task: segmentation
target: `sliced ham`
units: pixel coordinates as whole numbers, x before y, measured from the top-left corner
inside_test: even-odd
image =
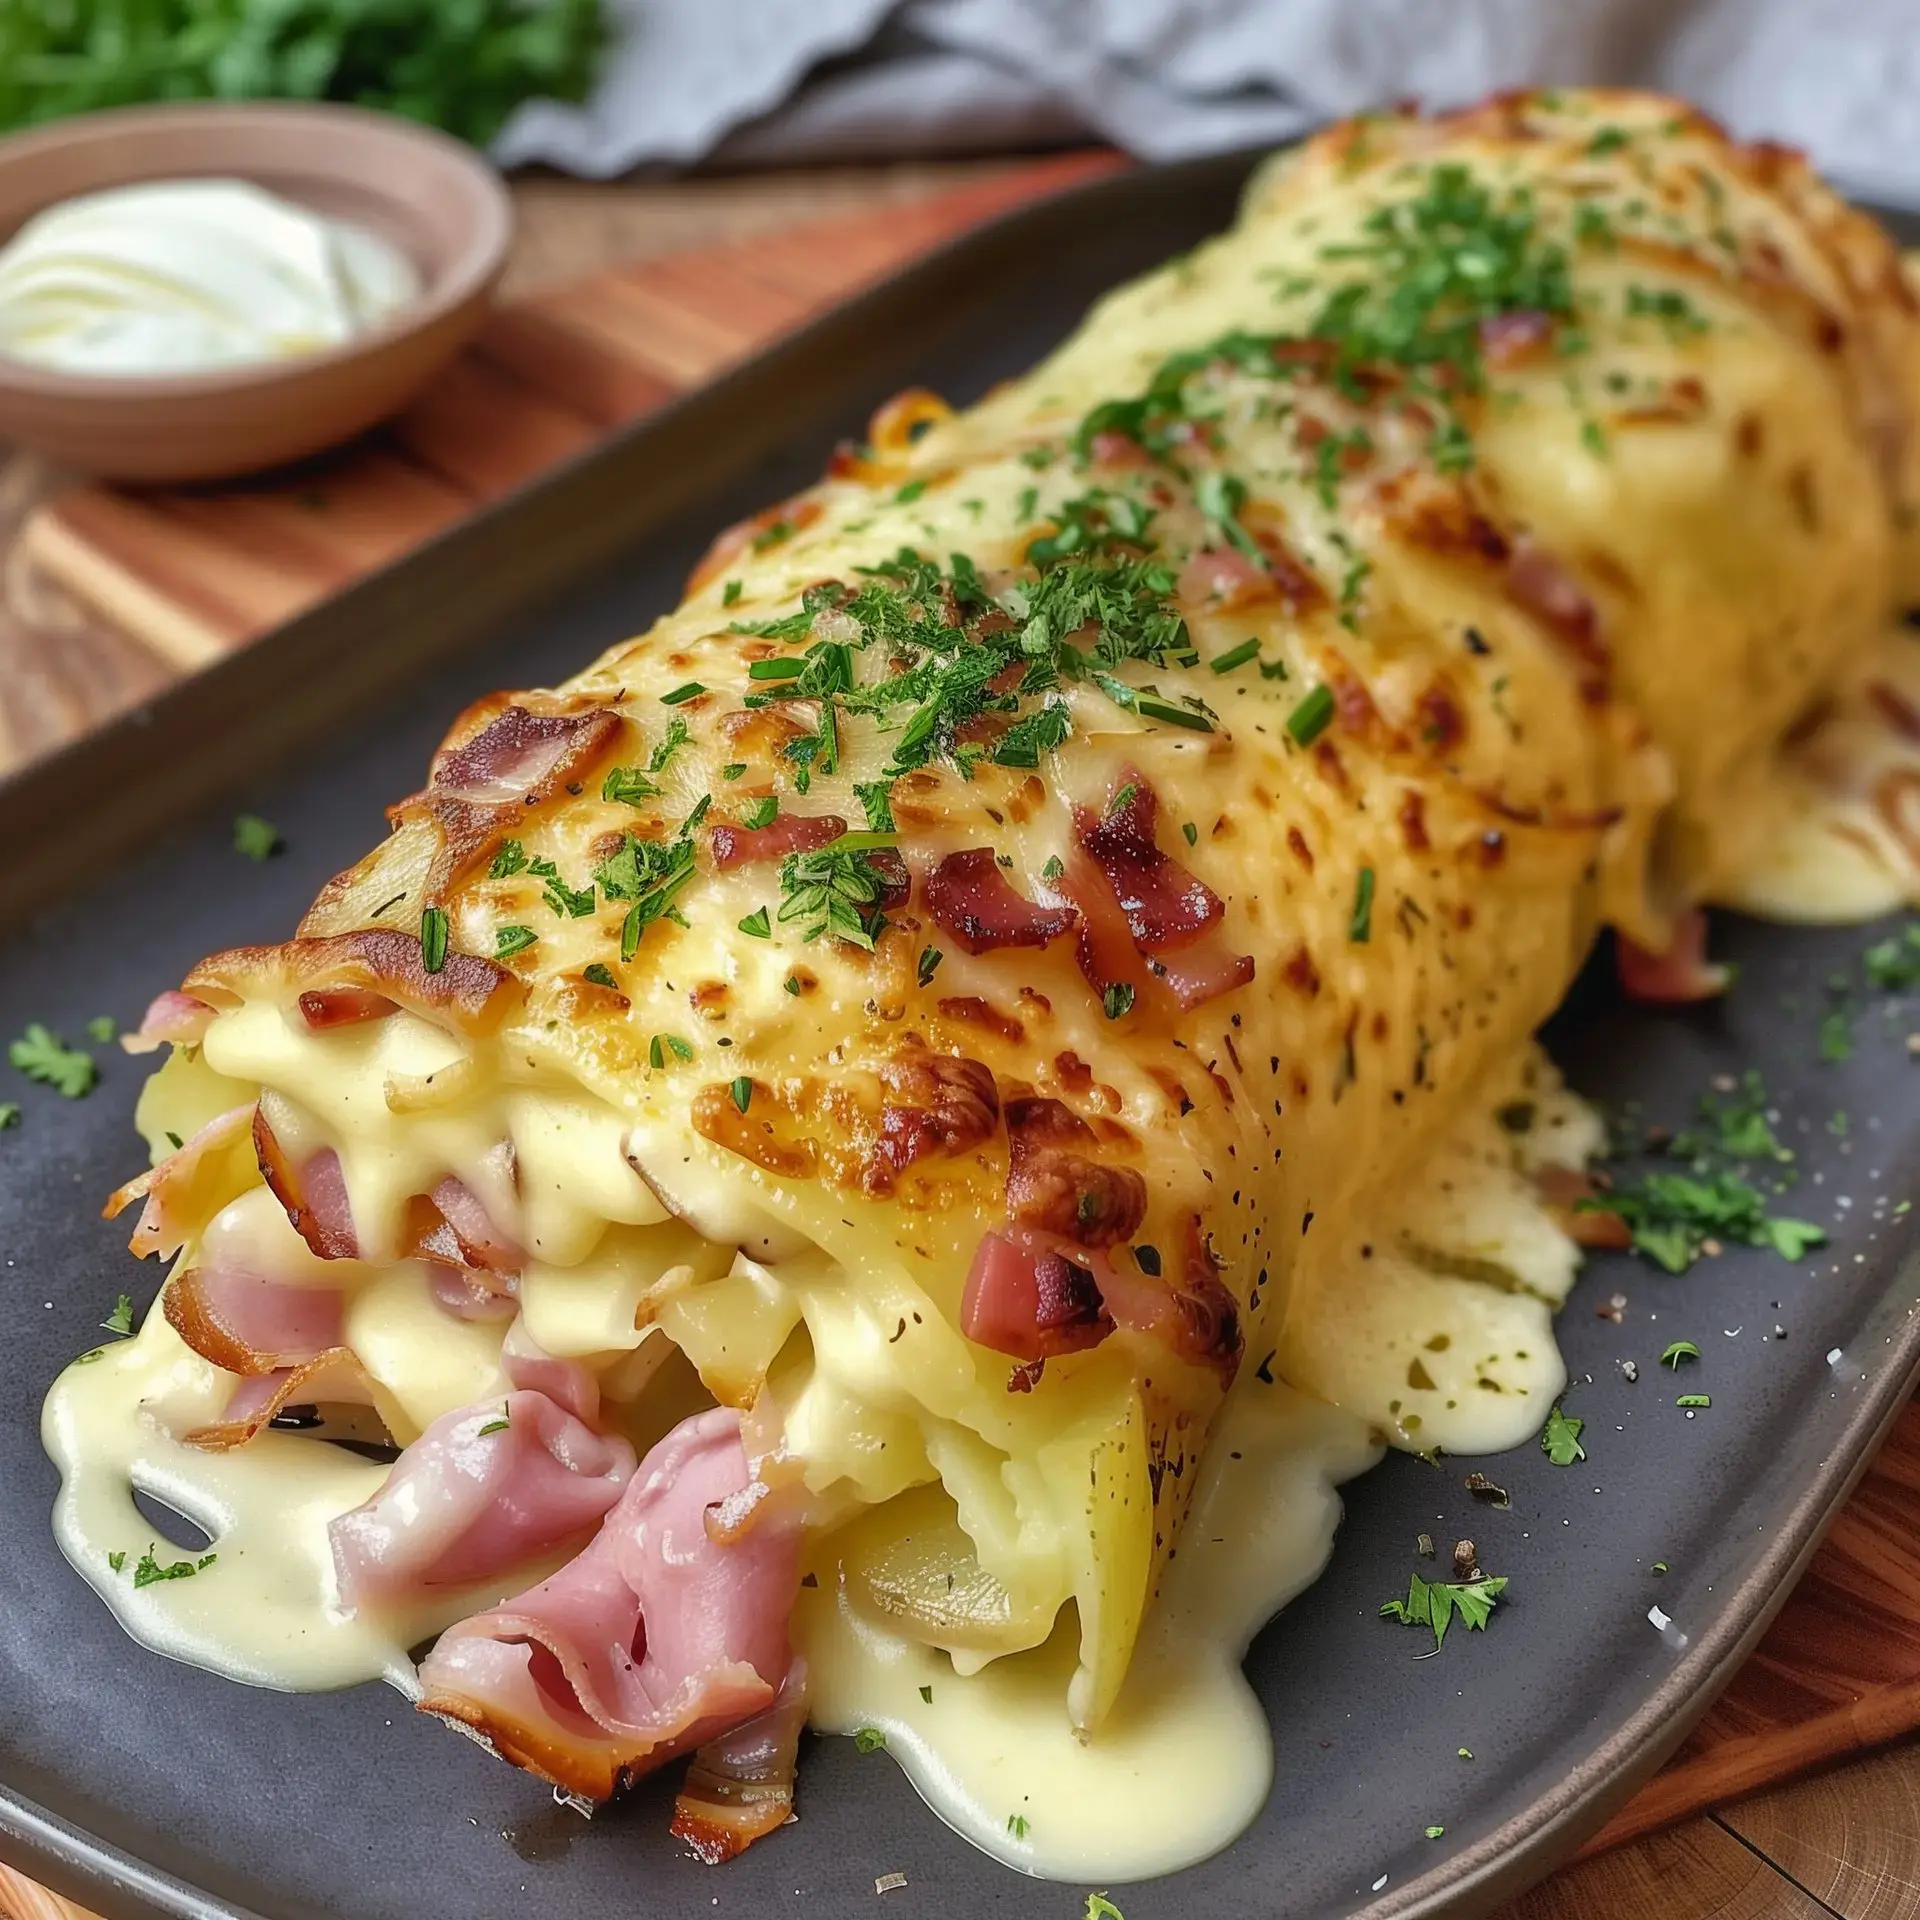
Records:
[[[539,713],[510,704],[463,743],[436,756],[428,789],[433,798],[488,810],[525,805],[530,796],[545,796],[609,748],[623,726],[618,714],[604,708],[571,713]]]
[[[1256,974],[1253,956],[1233,953],[1224,938],[1216,933],[1177,953],[1149,960],[1149,971],[1166,987],[1183,1010],[1189,1010],[1250,983]]]
[[[544,1350],[527,1329],[523,1318],[517,1318],[506,1334],[502,1350],[502,1364],[514,1388],[539,1392],[589,1426],[597,1425],[600,1412],[600,1387],[596,1375],[579,1360],[557,1357]]]
[[[161,1296],[166,1320],[192,1349],[217,1366],[240,1375],[263,1375],[307,1362],[342,1343],[344,1298],[337,1289],[299,1286],[221,1268],[194,1268],[174,1275]]]
[[[1156,842],[1158,798],[1144,779],[1130,771],[1122,775],[1120,804],[1097,816],[1089,809],[1075,809],[1079,840],[1108,883],[1126,919],[1135,945],[1144,953],[1159,955],[1195,943],[1224,915],[1224,905],[1213,891],[1160,849]]]
[[[344,1025],[360,1024],[387,1017],[398,1010],[398,1003],[386,995],[359,986],[309,990],[299,993],[297,1003],[302,1017],[309,1030],[322,1031]]]
[[[1730,968],[1707,961],[1708,920],[1704,910],[1693,907],[1676,918],[1673,941],[1665,953],[1653,953],[1621,935],[1616,935],[1616,970],[1624,993],[1638,1003],[1654,1005],[1685,1005],[1712,999],[1724,994],[1733,977]]]
[[[316,1256],[323,1259],[356,1259],[360,1257],[344,1175],[336,1150],[323,1147],[297,1168],[274,1133],[262,1105],[254,1110],[251,1133],[262,1177],[286,1211],[290,1222]]]
[[[925,882],[922,899],[937,925],[969,953],[977,955],[1006,948],[1041,948],[1072,930],[1080,916],[1072,906],[1044,906],[1027,899],[1011,887],[990,848],[974,848],[946,855]]]
[[[552,1577],[506,1603],[448,1630],[421,1666],[422,1709],[472,1727],[506,1757],[575,1794],[602,1800],[627,1780],[758,1716],[773,1704],[791,1663],[787,1620],[798,1588],[799,1530],[788,1516],[771,1516],[723,1546],[709,1536],[706,1513],[742,1493],[750,1478],[737,1412],[718,1408],[683,1421],[654,1448],[589,1547]]]
[[[402,1603],[428,1589],[459,1587],[502,1576],[585,1538],[617,1501],[634,1472],[635,1452],[624,1438],[600,1435],[539,1391],[515,1390],[501,1399],[450,1412],[433,1421],[400,1455],[383,1486],[368,1503],[332,1521],[329,1531],[342,1601],[350,1609]]]
[[[707,1865],[721,1865],[791,1819],[799,1737],[805,1723],[808,1703],[805,1662],[796,1656],[770,1709],[699,1747],[675,1801],[671,1830]]]
[[[834,815],[812,816],[782,813],[764,827],[752,828],[723,823],[710,829],[710,848],[715,867],[723,869],[783,860],[792,854],[815,850],[843,836],[848,830],[846,819]]]
[[[512,1320],[518,1313],[517,1276],[497,1276],[484,1269],[473,1269],[434,1258],[427,1261],[429,1288],[437,1306],[455,1318],[468,1321]],[[441,1231],[451,1235],[442,1222]]]
[[[517,1274],[525,1262],[525,1252],[511,1235],[497,1226],[483,1201],[459,1178],[450,1176],[437,1183],[431,1195],[432,1204],[451,1231],[465,1265],[484,1268],[501,1275]]]
[[[226,1196],[227,1169],[221,1164],[226,1152],[245,1137],[254,1109],[244,1106],[231,1109],[208,1122],[171,1154],[109,1195],[101,1214],[112,1220],[137,1199],[145,1202],[128,1245],[136,1257],[172,1257]]]
[[[202,1040],[215,1015],[215,1009],[190,994],[168,989],[156,996],[149,1005],[138,1029],[121,1036],[121,1045],[126,1052],[137,1054],[149,1053],[168,1043],[180,1046],[196,1045]]]

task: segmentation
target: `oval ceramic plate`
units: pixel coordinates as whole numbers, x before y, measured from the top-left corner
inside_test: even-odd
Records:
[[[1830,1228],[1832,1245],[1805,1263],[1737,1250],[1675,1279],[1619,1255],[1592,1262],[1560,1323],[1588,1458],[1562,1470],[1531,1446],[1487,1465],[1513,1498],[1504,1512],[1474,1502],[1459,1465],[1396,1457],[1347,1489],[1347,1513],[1328,1574],[1257,1640],[1247,1669],[1276,1729],[1277,1786],[1262,1816],[1232,1849],[1177,1878],[1111,1891],[1129,1920],[1476,1913],[1546,1871],[1675,1745],[1775,1610],[1920,1366],[1912,1216],[1896,1211],[1920,1168],[1920,1105],[1899,1008],[1863,1012],[1852,1058],[1822,1065],[1816,1040],[1828,974],[1856,962],[1866,934],[1724,928],[1744,978],[1725,1006],[1669,1018],[1626,1010],[1590,979],[1549,1039],[1583,1092],[1681,1123],[1712,1076],[1761,1068],[1799,1161],[1792,1208]],[[99,1013],[128,1024],[204,950],[283,935],[318,885],[380,834],[382,803],[414,786],[447,718],[481,690],[551,681],[666,607],[712,529],[805,481],[886,390],[916,379],[964,400],[1041,355],[1099,292],[1225,224],[1245,158],[1125,175],[1016,214],[890,282],[749,366],[9,787],[0,905],[17,909],[0,956],[0,1031],[39,1019],[72,1039]],[[976,1854],[937,1822],[888,1759],[833,1740],[803,1749],[799,1822],[718,1872],[696,1865],[665,1833],[671,1783],[657,1780],[588,1821],[378,1687],[304,1699],[246,1689],[135,1648],[58,1556],[46,1521],[55,1481],[36,1434],[42,1393],[129,1287],[143,1312],[157,1283],[96,1209],[139,1160],[129,1116],[146,1065],[112,1056],[84,1102],[25,1087],[23,1125],[0,1136],[0,1464],[8,1546],[0,1561],[0,1852],[108,1914],[453,1920],[531,1911],[676,1919],[860,1911],[889,1874],[883,1920],[1077,1920],[1087,1890],[1021,1879]],[[1407,1588],[1418,1534],[1468,1536],[1511,1588],[1486,1633],[1454,1631],[1439,1657],[1377,1610]],[[260,867],[231,851],[229,818],[244,805],[275,820],[289,851]],[[1679,1384],[1654,1362],[1681,1337],[1704,1356]],[[160,821],[199,806],[200,816],[133,858]],[[1691,1417],[1673,1401],[1693,1387],[1713,1401]],[[54,902],[22,929],[26,899]],[[1624,1293],[1619,1322],[1594,1311]]]

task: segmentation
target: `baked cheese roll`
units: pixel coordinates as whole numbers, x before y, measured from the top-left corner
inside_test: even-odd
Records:
[[[1416,1449],[1512,1445],[1541,1423],[1562,1380],[1549,1319],[1578,1253],[1548,1199],[1565,1199],[1597,1142],[1530,1042],[1606,924],[1650,992],[1697,991],[1701,902],[1739,893],[1764,856],[1782,742],[1856,675],[1883,633],[1913,515],[1917,328],[1895,254],[1791,155],[1732,142],[1701,115],[1659,97],[1573,92],[1334,127],[1255,175],[1233,230],[1104,300],[1050,359],[960,413],[927,392],[902,395],[816,486],[731,530],[695,571],[682,604],[561,686],[476,703],[455,725],[389,839],[330,884],[286,944],[215,954],[149,1023],[175,1050],[143,1106],[163,1157],[119,1198],[144,1202],[135,1246],[175,1262],[147,1329],[55,1392],[64,1528],[84,1568],[143,1637],[253,1676],[310,1684],[384,1670],[501,1753],[589,1799],[677,1753],[699,1748],[681,1829],[717,1858],[785,1817],[791,1731],[880,1728],[963,1832],[1052,1871],[1164,1866],[1224,1840],[1249,1791],[1221,1786],[1213,1823],[1175,1831],[1139,1782],[1217,1768],[1177,1702],[1231,1675],[1246,1637],[1326,1551],[1333,1477],[1358,1469],[1380,1435]],[[93,1541],[129,1480],[163,1478],[250,1551],[134,1595],[96,1564]],[[985,1786],[982,1755],[1016,1725],[1057,1779],[1090,1783],[1078,1840]],[[1224,1539],[1261,1571],[1229,1607],[1184,1570]],[[237,1625],[218,1594],[269,1584]]]

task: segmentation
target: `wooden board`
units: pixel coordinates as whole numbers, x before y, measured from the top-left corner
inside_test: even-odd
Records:
[[[297,473],[242,487],[139,494],[81,486],[26,511],[16,555],[138,642],[146,670],[114,673],[133,698],[234,648],[620,424],[653,408],[925,247],[1005,207],[1119,164],[1110,154],[1076,154],[1015,168],[927,198],[611,271],[504,305],[479,341],[392,430]],[[1585,1850],[1596,1854],[1836,1758],[1920,1729],[1920,1407],[1911,1407],[1758,1653],[1671,1763]],[[16,1920],[72,1920],[82,1912],[0,1868],[0,1913]],[[0,540],[13,502],[0,497]]]
[[[82,485],[58,494],[27,518],[18,548],[29,564],[180,673],[206,665],[422,542],[480,504],[495,499],[682,392],[927,248],[1008,207],[1123,165],[1117,154],[1091,150],[1030,163],[922,199],[613,270],[499,307],[479,337],[401,418],[364,442],[275,478],[231,487],[137,491]]]

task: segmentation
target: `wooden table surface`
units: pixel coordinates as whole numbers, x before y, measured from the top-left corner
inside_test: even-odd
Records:
[[[1920,1920],[1920,1739],[1788,1787],[1776,1789],[1567,1870],[1506,1910],[1498,1920],[1738,1920]],[[521,223],[508,289],[525,290],[585,275],[603,266],[768,230],[791,221],[849,212],[959,183],[998,163],[877,165],[659,184],[591,185],[532,177],[514,184]],[[168,676],[149,657],[19,565],[0,562],[0,768],[36,753],[158,688]],[[0,462],[0,554],[21,517],[58,477],[19,456]],[[22,1904],[9,1920],[38,1920]]]

